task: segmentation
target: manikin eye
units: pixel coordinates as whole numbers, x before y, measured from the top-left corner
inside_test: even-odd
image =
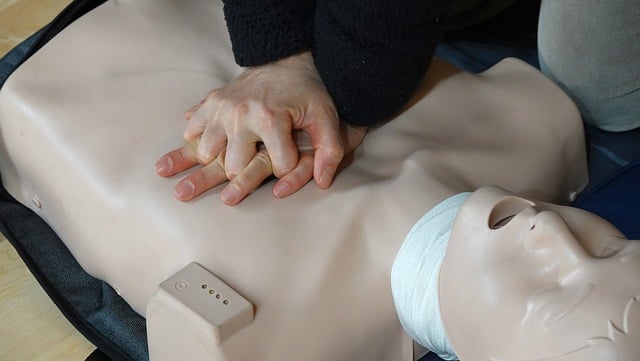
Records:
[[[501,200],[495,205],[491,211],[488,222],[489,228],[494,230],[502,228],[510,222],[514,217],[525,209],[534,206],[534,203],[521,198],[509,196]]]

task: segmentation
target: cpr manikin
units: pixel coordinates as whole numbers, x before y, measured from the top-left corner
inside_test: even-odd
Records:
[[[88,273],[111,284],[134,309],[147,318],[154,360],[154,344],[172,345],[184,359],[197,359],[172,331],[186,328],[190,318],[180,316],[183,309],[168,307],[173,325],[156,326],[161,314],[147,307],[156,301],[158,285],[192,262],[200,264],[254,304],[254,321],[205,349],[210,360],[410,360],[419,356],[397,318],[390,288],[390,273],[394,258],[408,231],[425,212],[451,196],[492,184],[540,201],[565,203],[587,183],[582,121],[573,103],[551,82],[534,69],[516,60],[505,60],[481,75],[467,74],[435,59],[409,109],[387,124],[370,132],[328,190],[320,190],[311,183],[287,199],[273,199],[268,185],[257,190],[235,208],[222,205],[215,189],[186,204],[172,197],[176,179],[157,177],[152,166],[159,156],[182,144],[183,112],[210,90],[223,84],[241,71],[233,61],[220,4],[209,0],[140,0],[107,2],[68,27],[19,68],[0,91],[1,172],[3,184],[12,195],[48,222]],[[471,354],[481,347],[465,337],[450,337],[454,348],[469,343]],[[443,307],[443,323],[464,325],[462,313],[449,315]],[[521,307],[515,299],[505,310]],[[461,267],[452,274],[463,278]],[[477,331],[477,325],[469,325],[469,332]]]

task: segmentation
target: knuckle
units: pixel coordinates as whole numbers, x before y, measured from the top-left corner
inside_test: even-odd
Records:
[[[225,173],[225,174],[228,180],[236,180],[236,179],[240,173],[238,170],[226,168],[224,169]]]
[[[299,187],[302,184],[306,183],[311,177],[312,176],[308,174],[301,171],[299,172],[295,172],[291,173],[290,180],[291,184],[293,184]]]
[[[244,192],[246,188],[247,188],[251,181],[251,176],[245,173],[240,173],[234,178],[232,182],[243,192]]]
[[[214,151],[212,150],[210,146],[201,144],[198,148],[197,151],[197,159],[200,164],[205,165],[211,163],[216,155]]]
[[[266,152],[260,151],[255,156],[255,161],[259,163],[265,170],[267,170],[271,171],[272,169],[272,162],[270,158]]]
[[[197,191],[200,187],[200,186],[208,183],[208,179],[205,173],[203,172],[195,172],[189,176],[192,183],[196,189]]]
[[[183,133],[183,139],[186,141],[190,141],[203,134],[206,128],[206,120],[199,116],[194,115],[191,119]]]
[[[242,194],[243,193],[250,191],[253,183],[255,183],[255,181],[256,175],[255,175],[250,172],[240,172],[234,179],[233,177],[232,183],[236,185]]]
[[[297,153],[290,153],[288,154],[283,154],[279,157],[270,160],[271,164],[271,169],[275,176],[279,178],[290,173],[295,170],[298,164],[299,159]]]
[[[262,134],[270,134],[272,135],[280,131],[285,128],[290,128],[289,122],[282,121],[287,118],[285,117],[278,111],[262,103],[256,111],[256,119],[258,122],[257,126]]]
[[[222,154],[221,154],[217,157],[216,157],[212,164],[220,170],[223,171],[225,171],[224,159],[224,155]]]
[[[257,104],[256,109],[257,107],[257,112],[262,120],[266,123],[272,125],[276,122],[277,118],[277,112],[271,107],[264,103],[259,103],[261,104]]]
[[[188,162],[193,160],[192,153],[193,155],[193,150],[191,149],[189,145],[183,147],[178,151],[171,154],[171,157],[174,158],[173,161],[174,164],[180,164]]]
[[[251,112],[250,105],[244,102],[238,102],[240,103],[229,104],[232,110],[230,111],[233,119],[237,121],[242,119],[250,115]]]
[[[209,101],[216,101],[222,99],[222,92],[223,88],[218,88],[216,89],[212,89],[207,95],[201,102],[200,104],[202,104]]]
[[[295,170],[296,166],[295,162],[291,162],[290,164],[285,163],[280,165],[276,167],[274,165],[273,170],[273,172],[276,177],[280,178],[288,174],[289,174]]]
[[[336,145],[332,145],[334,146],[329,146],[324,149],[324,154],[329,158],[333,160],[339,161],[343,158],[344,154],[344,150],[342,146]]]

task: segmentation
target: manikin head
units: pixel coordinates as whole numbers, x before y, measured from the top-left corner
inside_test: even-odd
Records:
[[[628,240],[611,224],[597,216],[583,210],[523,199],[501,189],[486,186],[474,192],[460,209],[453,226],[446,255],[440,272],[439,293],[441,314],[447,336],[461,361],[534,361],[551,360],[574,361],[630,361],[640,359],[640,242]]]

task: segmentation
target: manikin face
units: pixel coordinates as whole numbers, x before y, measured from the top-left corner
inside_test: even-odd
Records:
[[[439,297],[442,317],[449,340],[462,361],[488,360],[521,361],[558,360],[569,361],[640,360],[640,242],[626,240],[622,234],[608,222],[586,211],[523,199],[497,188],[487,187],[474,192],[461,208],[455,222],[440,275]]]

